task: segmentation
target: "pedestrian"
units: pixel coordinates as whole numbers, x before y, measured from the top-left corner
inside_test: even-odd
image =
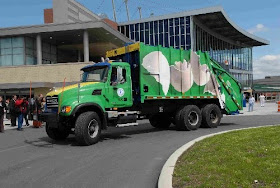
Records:
[[[262,92],[260,96],[259,95],[261,106],[262,107],[264,107],[265,99],[265,97]]]
[[[254,111],[253,110],[253,108],[255,100],[253,96],[251,95],[250,94],[249,101],[249,105],[248,112]]]
[[[10,100],[11,99],[7,99],[6,102],[6,119],[10,120],[11,118],[10,109],[9,108],[10,104],[9,106]]]
[[[6,105],[4,101],[3,100],[2,96],[0,96],[0,132],[3,133],[4,133],[4,111],[6,107]]]
[[[13,95],[13,97],[9,104],[9,105],[8,109],[10,110],[11,122],[11,126],[14,127],[16,126],[16,120],[18,113],[16,112],[15,103],[17,99],[17,96],[15,95]]]
[[[24,130],[22,129],[23,119],[23,111],[24,107],[23,106],[23,102],[24,100],[22,96],[21,96],[16,100],[15,107],[17,113],[18,111],[18,126],[17,130],[20,131]]]
[[[22,107],[22,109],[23,117],[25,121],[25,126],[29,126],[28,117],[27,116],[29,112],[29,104],[27,100],[26,99],[25,97],[23,100]]]
[[[243,107],[246,107],[246,95],[247,94],[243,93]]]
[[[45,112],[46,105],[46,101],[45,97],[42,98],[41,107],[41,111],[44,112]]]
[[[41,115],[43,104],[44,106],[43,99],[44,98],[43,94],[40,94],[35,100],[35,115],[34,113],[35,117],[33,123],[34,127],[40,128],[38,127],[42,128],[42,124],[40,116]]]

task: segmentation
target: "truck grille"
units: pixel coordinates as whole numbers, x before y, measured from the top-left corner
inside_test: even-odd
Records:
[[[54,96],[50,97],[52,96],[47,96],[46,99],[47,108],[58,108],[58,96],[56,95]]]

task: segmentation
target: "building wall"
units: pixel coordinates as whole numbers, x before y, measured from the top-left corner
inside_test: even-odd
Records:
[[[89,64],[90,63],[70,63],[66,64],[60,64],[48,65],[32,66],[28,66],[6,67],[2,67],[0,70],[0,76],[5,79],[0,79],[0,84],[6,84],[10,83],[13,84],[30,83],[30,81],[33,83],[37,82],[42,83],[54,83],[63,82],[65,77],[66,78],[66,82],[76,82],[80,80],[81,68]]]
[[[118,30],[118,24],[115,22],[107,18],[103,19],[103,21],[110,25],[110,26],[116,30]]]
[[[88,9],[79,3],[74,0],[53,0],[53,15],[54,23],[64,23],[79,22],[92,21],[96,21],[100,19],[100,18]]]

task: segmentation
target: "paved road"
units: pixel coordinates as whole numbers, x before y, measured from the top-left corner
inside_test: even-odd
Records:
[[[280,115],[267,115],[265,116],[238,116],[224,117],[221,126],[215,129],[200,129],[196,131],[186,132],[178,132],[173,129],[162,131],[153,128],[145,121],[140,122],[142,126],[126,128],[113,128],[104,133],[102,137],[102,141],[95,145],[87,147],[77,146],[74,137],[69,137],[66,141],[60,142],[54,142],[47,137],[43,129],[28,128],[21,132],[14,130],[10,130],[0,135],[0,183],[1,187],[68,187],[76,187],[135,188],[155,188],[162,166],[171,154],[178,148],[187,142],[203,135],[226,130],[256,126],[276,124],[280,124]]]

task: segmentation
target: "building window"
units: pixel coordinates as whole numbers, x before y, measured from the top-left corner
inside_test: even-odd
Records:
[[[149,44],[149,24],[147,21],[145,24],[145,44]]]
[[[23,65],[25,64],[24,45],[24,38],[22,37],[14,37],[12,38],[6,38],[0,39],[0,65],[3,66],[16,66]]]

